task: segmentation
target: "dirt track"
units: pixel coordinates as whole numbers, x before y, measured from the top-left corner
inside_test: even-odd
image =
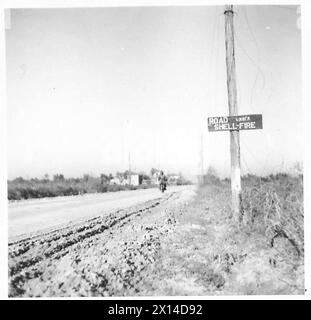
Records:
[[[114,211],[143,203],[150,200],[155,199],[161,196],[157,188],[147,189],[96,194],[89,194],[78,196],[74,196],[26,200],[9,203],[9,238],[19,236],[28,235],[33,232],[46,229],[68,223],[89,219],[101,215],[107,215]],[[167,193],[176,192],[193,188],[190,186],[170,186]]]
[[[101,216],[88,219],[75,224],[71,224],[45,232],[40,231],[28,237],[12,240],[9,244],[9,274],[10,278],[9,289],[10,296],[112,296],[146,294],[152,289],[143,283],[144,272],[157,258],[161,244],[160,238],[165,238],[174,226],[176,212],[194,196],[193,186],[177,191],[173,191],[157,198],[126,209],[122,209]]]

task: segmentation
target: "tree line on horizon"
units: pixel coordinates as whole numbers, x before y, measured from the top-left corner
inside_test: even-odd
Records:
[[[135,185],[124,185],[113,183],[112,182],[115,178],[126,179],[135,173],[128,170],[122,172],[118,172],[114,175],[110,173],[108,174],[103,173],[95,177],[89,174],[85,174],[81,177],[73,178],[74,177],[66,178],[62,173],[54,174],[52,178],[46,173],[41,179],[35,178],[26,179],[22,177],[18,177],[12,180],[8,180],[8,200],[18,200],[36,198],[63,196],[70,196],[89,193],[99,193],[112,192],[124,190],[130,190],[143,189],[155,187],[155,183],[152,179],[153,175],[159,171],[158,169],[152,168],[149,174],[142,172],[139,173],[142,179],[143,183],[137,186]],[[181,177],[177,184],[189,184],[190,182],[185,179],[179,174]]]

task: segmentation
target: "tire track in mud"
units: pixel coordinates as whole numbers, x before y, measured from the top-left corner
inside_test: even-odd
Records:
[[[9,243],[9,296],[15,296],[32,295],[34,286],[27,288],[27,284],[31,282],[42,285],[45,276],[46,270],[55,270],[54,265],[61,262],[69,254],[70,260],[75,253],[74,261],[78,264],[81,260],[80,251],[91,250],[94,244],[97,246],[99,241],[105,242],[100,247],[100,253],[102,257],[106,256],[109,249],[105,248],[105,243],[112,239],[116,230],[120,230],[129,225],[132,220],[140,216],[144,213],[148,213],[176,197],[176,191],[163,197],[152,200],[140,205],[126,209],[118,210],[106,216],[100,216],[83,221],[73,225],[65,226],[43,233],[37,233],[19,240],[14,240]],[[156,235],[152,235],[153,230],[159,229],[159,226],[153,225],[146,228],[140,243],[125,243],[123,250],[121,254],[126,262],[125,274],[118,272],[117,275],[113,267],[110,271],[109,281],[102,271],[97,274],[96,279],[101,281],[95,284],[89,277],[92,270],[87,272],[83,269],[79,271],[81,273],[80,283],[82,279],[91,289],[91,293],[100,292],[99,288],[105,287],[114,276],[116,274],[118,279],[122,278],[123,288],[134,287],[131,283],[131,275],[133,275],[133,268],[141,271],[146,263],[153,260],[152,256],[160,245]],[[114,286],[110,290],[108,296],[118,291]],[[140,255],[141,265],[137,265],[137,261],[133,261]],[[54,292],[62,288],[61,284],[57,290],[54,287]],[[40,297],[42,292],[33,294]],[[103,260],[102,262],[107,265],[107,261]],[[64,291],[68,294],[68,288]],[[84,294],[89,296],[89,292]],[[53,279],[50,275],[49,280]]]

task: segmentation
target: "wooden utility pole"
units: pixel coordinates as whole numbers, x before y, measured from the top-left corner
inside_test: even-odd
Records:
[[[237,96],[236,79],[235,61],[234,38],[233,16],[234,14],[233,9],[233,5],[225,5],[225,36],[226,56],[227,78],[228,101],[229,109],[229,116],[238,116]],[[238,130],[230,130],[230,143],[231,165],[231,181],[232,203],[233,214],[237,221],[241,221],[242,216],[241,207],[241,184],[240,161],[240,138]]]

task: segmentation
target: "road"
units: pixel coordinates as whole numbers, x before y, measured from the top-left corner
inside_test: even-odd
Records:
[[[10,226],[12,233],[18,236],[9,238],[8,254],[9,258],[9,296],[29,297],[38,296],[106,296],[135,295],[149,292],[149,285],[144,285],[142,279],[153,274],[148,269],[152,263],[158,260],[163,245],[166,238],[175,228],[177,218],[188,204],[192,203],[197,191],[193,185],[182,187],[170,187],[168,191],[163,194],[156,189],[93,195],[77,197],[25,201],[9,205],[12,216]],[[152,283],[157,283],[159,279],[150,279]],[[19,236],[20,232],[25,233]],[[71,219],[72,223],[67,223]]]
[[[115,210],[121,209],[155,199],[163,196],[158,189],[144,189],[140,190],[124,191],[99,194],[88,194],[80,196],[75,196],[26,200],[9,203],[8,214],[9,227],[8,225],[9,238],[25,235],[35,232],[59,226],[63,224],[72,223],[85,219],[107,214]],[[186,192],[193,189],[193,186],[170,186],[165,195],[176,192]]]

